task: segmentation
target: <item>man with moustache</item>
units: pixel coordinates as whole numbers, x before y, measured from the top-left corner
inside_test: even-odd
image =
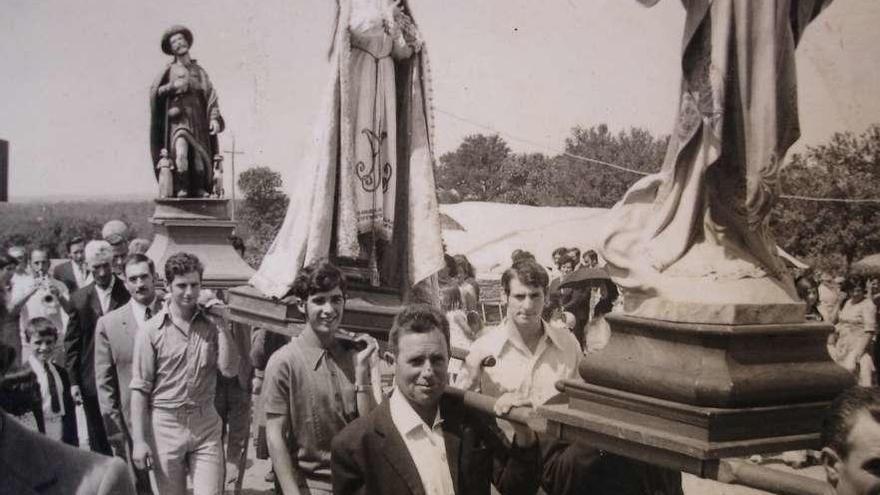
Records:
[[[539,451],[534,433],[526,426],[515,425],[516,432],[510,445],[490,419],[471,416],[457,399],[442,396],[448,380],[447,370],[449,358],[449,324],[445,316],[435,308],[425,305],[413,305],[404,308],[397,316],[389,336],[389,345],[393,358],[396,385],[392,396],[366,417],[362,417],[348,426],[332,441],[332,469],[334,493],[338,495],[360,494],[411,495],[489,494],[491,481],[501,494],[535,494],[539,479]]]
[[[135,339],[131,381],[132,459],[137,470],[153,469],[158,492],[164,495],[182,495],[187,493],[187,477],[191,476],[194,495],[215,495],[223,493],[224,467],[220,418],[214,406],[217,372],[229,378],[237,373],[241,358],[225,324],[217,324],[198,303],[204,267],[198,257],[189,253],[180,252],[168,257],[165,266],[165,279],[170,291],[169,303],[139,331]]]
[[[85,258],[94,279],[92,283],[73,293],[70,303],[71,309],[65,337],[66,366],[71,382],[71,393],[75,401],[82,403],[85,413],[91,450],[107,455],[112,455],[112,450],[108,441],[100,411],[95,378],[95,352],[94,335],[98,318],[127,303],[130,297],[122,282],[113,274],[112,265],[113,252],[110,245],[106,241],[92,240],[85,246]]]
[[[135,338],[149,320],[161,310],[161,302],[157,297],[155,286],[155,269],[153,261],[142,254],[134,254],[127,257],[124,263],[124,285],[131,297],[128,303],[102,316],[97,322],[95,333],[95,368],[98,397],[104,425],[114,455],[126,461],[134,476],[138,494],[152,494],[148,473],[135,468],[131,460],[132,447],[130,398],[131,392],[132,363]]]
[[[341,271],[327,261],[319,260],[302,269],[293,284],[292,291],[298,299],[298,308],[305,318],[305,324],[301,333],[271,356],[266,369],[262,397],[266,421],[267,442],[276,477],[276,484],[285,495],[331,495],[330,443],[332,438],[357,417],[367,413],[375,406],[370,379],[370,359],[377,348],[375,340],[364,335],[356,337],[368,344],[360,351],[338,339],[344,311],[346,292],[346,281]]]

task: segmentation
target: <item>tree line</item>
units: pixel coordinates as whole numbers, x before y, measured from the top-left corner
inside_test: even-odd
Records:
[[[613,132],[604,123],[590,127],[574,127],[565,142],[565,152],[554,156],[538,153],[514,153],[500,135],[477,134],[466,136],[458,148],[440,156],[436,174],[440,202],[487,201],[542,206],[577,206],[611,208],[640,175],[577,158],[587,157],[646,173],[658,172],[663,162],[669,136],[654,136],[647,130],[635,128]],[[855,260],[880,251],[880,203],[809,201],[782,198],[776,203],[769,220],[777,242],[787,251],[820,269],[843,271]],[[860,135],[848,132],[834,134],[827,143],[806,148],[804,152],[791,155],[781,174],[778,191],[781,195],[843,199],[880,199],[880,125],[873,125]],[[244,194],[241,223],[248,226],[248,248],[259,261],[283,221],[288,201],[281,189],[281,175],[266,167],[257,167],[240,174],[239,185]]]

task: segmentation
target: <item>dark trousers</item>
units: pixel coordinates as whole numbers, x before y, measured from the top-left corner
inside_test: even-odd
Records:
[[[601,451],[581,444],[550,440],[541,443],[543,464],[542,487],[549,495],[572,495],[579,494],[602,495],[639,495],[646,494],[669,495],[682,495],[681,473]]]
[[[83,407],[86,419],[89,442],[89,446],[91,451],[109,456],[113,455],[112,451],[104,426],[99,407],[97,396],[83,394]]]

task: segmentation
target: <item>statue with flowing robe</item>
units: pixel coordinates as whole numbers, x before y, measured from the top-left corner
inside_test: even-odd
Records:
[[[331,72],[325,97],[314,128],[314,136],[302,160],[285,221],[250,283],[266,295],[277,297],[285,296],[300,269],[315,259],[328,257],[338,264],[359,268],[371,285],[399,289],[406,298],[413,287],[423,287],[443,265],[438,206],[434,180],[433,123],[430,74],[426,48],[406,1],[378,0],[339,0],[331,55]]]
[[[153,162],[158,180],[160,170],[158,166],[163,148],[167,150],[176,173],[173,182],[174,194],[179,197],[208,197],[212,189],[213,160],[219,152],[217,134],[223,131],[225,125],[219,109],[218,97],[205,70],[190,55],[189,50],[193,43],[193,35],[187,27],[176,25],[168,29],[162,36],[161,47],[164,53],[173,56],[173,60],[160,73],[152,85],[150,91],[151,122],[150,143]]]
[[[768,229],[768,216],[778,194],[778,174],[788,148],[799,138],[795,60],[795,48],[807,26],[831,0],[681,0],[687,12],[681,55],[682,79],[677,117],[661,171],[638,180],[612,210],[601,249],[613,277],[635,304],[650,299],[724,301],[751,303],[797,301],[793,286],[776,254],[776,245]],[[651,7],[660,0],[638,0]]]

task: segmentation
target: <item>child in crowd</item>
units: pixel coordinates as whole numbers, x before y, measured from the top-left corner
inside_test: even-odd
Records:
[[[58,345],[59,331],[49,318],[37,317],[28,321],[25,330],[25,338],[33,350],[27,359],[28,365],[36,377],[39,388],[39,405],[35,408],[37,426],[40,432],[52,439],[74,446],[78,445],[74,404],[70,391],[70,383],[66,371],[51,361]]]

